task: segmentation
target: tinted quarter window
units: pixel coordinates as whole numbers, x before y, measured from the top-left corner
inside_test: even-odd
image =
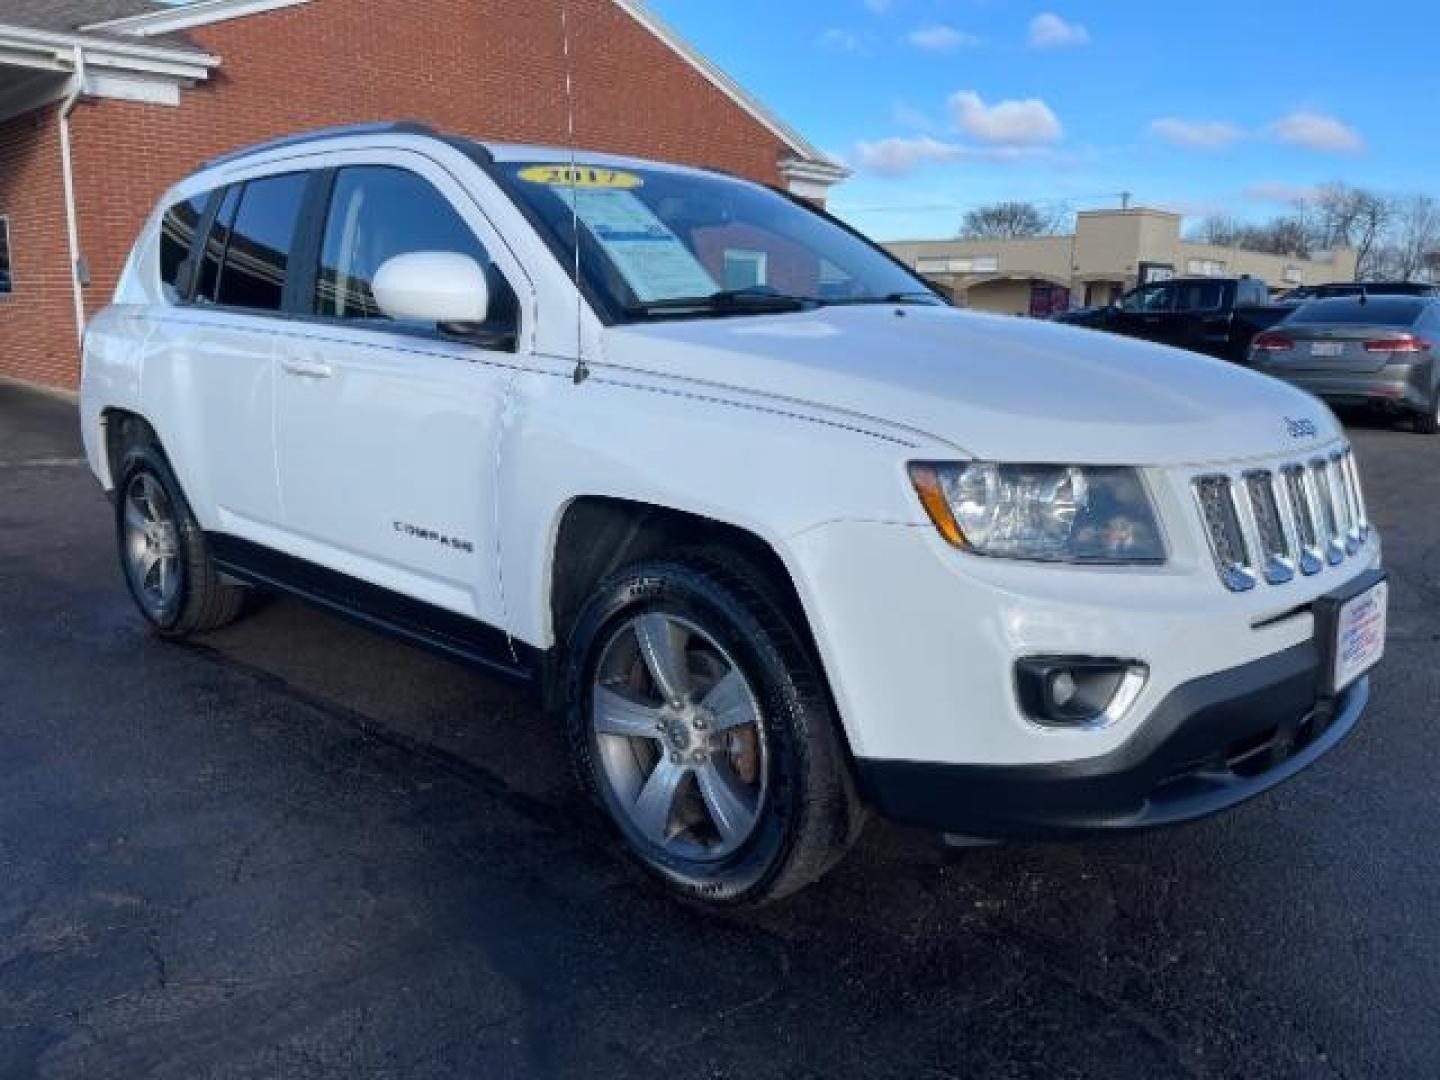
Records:
[[[1174,309],[1180,311],[1193,311],[1212,310],[1220,307],[1223,299],[1224,287],[1221,282],[1210,282],[1200,283],[1186,282],[1173,287],[1175,299]]]
[[[11,266],[9,220],[5,217],[0,217],[0,296],[9,295],[13,290],[13,282]]]
[[[191,281],[193,265],[191,258],[195,239],[210,199],[210,193],[204,193],[172,206],[165,214],[161,222],[160,255],[161,280],[167,296],[172,302],[182,299]]]
[[[308,174],[296,173],[250,181],[245,184],[224,259],[216,300],[219,305],[261,311],[281,311],[290,252],[308,180]]]
[[[379,166],[342,169],[337,175],[326,223],[315,297],[315,311],[330,318],[388,322],[376,303],[371,286],[376,272],[386,261],[398,255],[419,252],[446,252],[469,256],[485,269],[491,283],[491,326],[514,326],[516,305],[514,294],[493,266],[485,248],[450,203],[422,177],[401,169]]]
[[[235,185],[227,189],[208,235],[202,257],[200,279],[194,296],[197,300],[213,302],[220,277],[220,269],[229,243],[236,212],[240,199],[240,185]]]

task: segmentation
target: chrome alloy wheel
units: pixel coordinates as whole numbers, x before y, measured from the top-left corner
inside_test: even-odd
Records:
[[[714,861],[734,853],[754,833],[766,800],[768,771],[764,722],[757,699],[739,667],[710,635],[686,619],[650,612],[623,622],[602,650],[593,685],[591,721],[603,779],[612,798],[637,834],[669,854],[695,861]]]
[[[180,589],[180,529],[173,507],[162,485],[150,472],[135,473],[125,491],[123,513],[125,567],[137,594],[149,613],[157,615],[168,610],[174,605]]]

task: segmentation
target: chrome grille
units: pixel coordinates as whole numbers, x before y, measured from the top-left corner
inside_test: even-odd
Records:
[[[1328,456],[1284,465],[1278,471],[1250,470],[1235,478],[1227,474],[1206,474],[1192,481],[1209,544],[1223,583],[1233,591],[1249,591],[1261,580],[1271,585],[1283,584],[1299,573],[1307,576],[1319,573],[1327,563],[1335,566],[1358,551],[1370,534],[1353,455],[1349,449]]]

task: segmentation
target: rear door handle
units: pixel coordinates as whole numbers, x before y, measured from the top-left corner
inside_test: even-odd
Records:
[[[330,378],[334,373],[331,365],[319,361],[296,359],[286,359],[281,362],[284,372],[297,377],[315,379],[323,379]]]

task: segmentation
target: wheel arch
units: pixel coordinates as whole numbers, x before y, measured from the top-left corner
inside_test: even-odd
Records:
[[[141,414],[122,407],[106,407],[98,414],[104,451],[100,462],[106,474],[100,478],[106,490],[113,490],[117,484],[121,457],[125,447],[138,440],[153,446],[163,454],[164,446],[153,425]]]
[[[825,653],[797,577],[781,546],[753,529],[688,510],[623,497],[586,495],[574,498],[559,510],[552,533],[543,589],[553,644],[549,676],[544,679],[544,695],[551,706],[563,702],[563,675],[570,632],[584,604],[598,584],[622,567],[669,554],[704,548],[730,553],[758,575],[814,662],[837,722],[843,755],[854,777],[854,757],[850,730]]]
[[[587,495],[571,499],[559,512],[554,525],[543,591],[548,605],[546,613],[553,642],[562,646],[583,604],[598,583],[625,565],[688,548],[717,547],[732,551],[760,573],[799,630],[810,636],[809,620],[791,569],[774,543],[749,528],[682,509],[620,497]]]

